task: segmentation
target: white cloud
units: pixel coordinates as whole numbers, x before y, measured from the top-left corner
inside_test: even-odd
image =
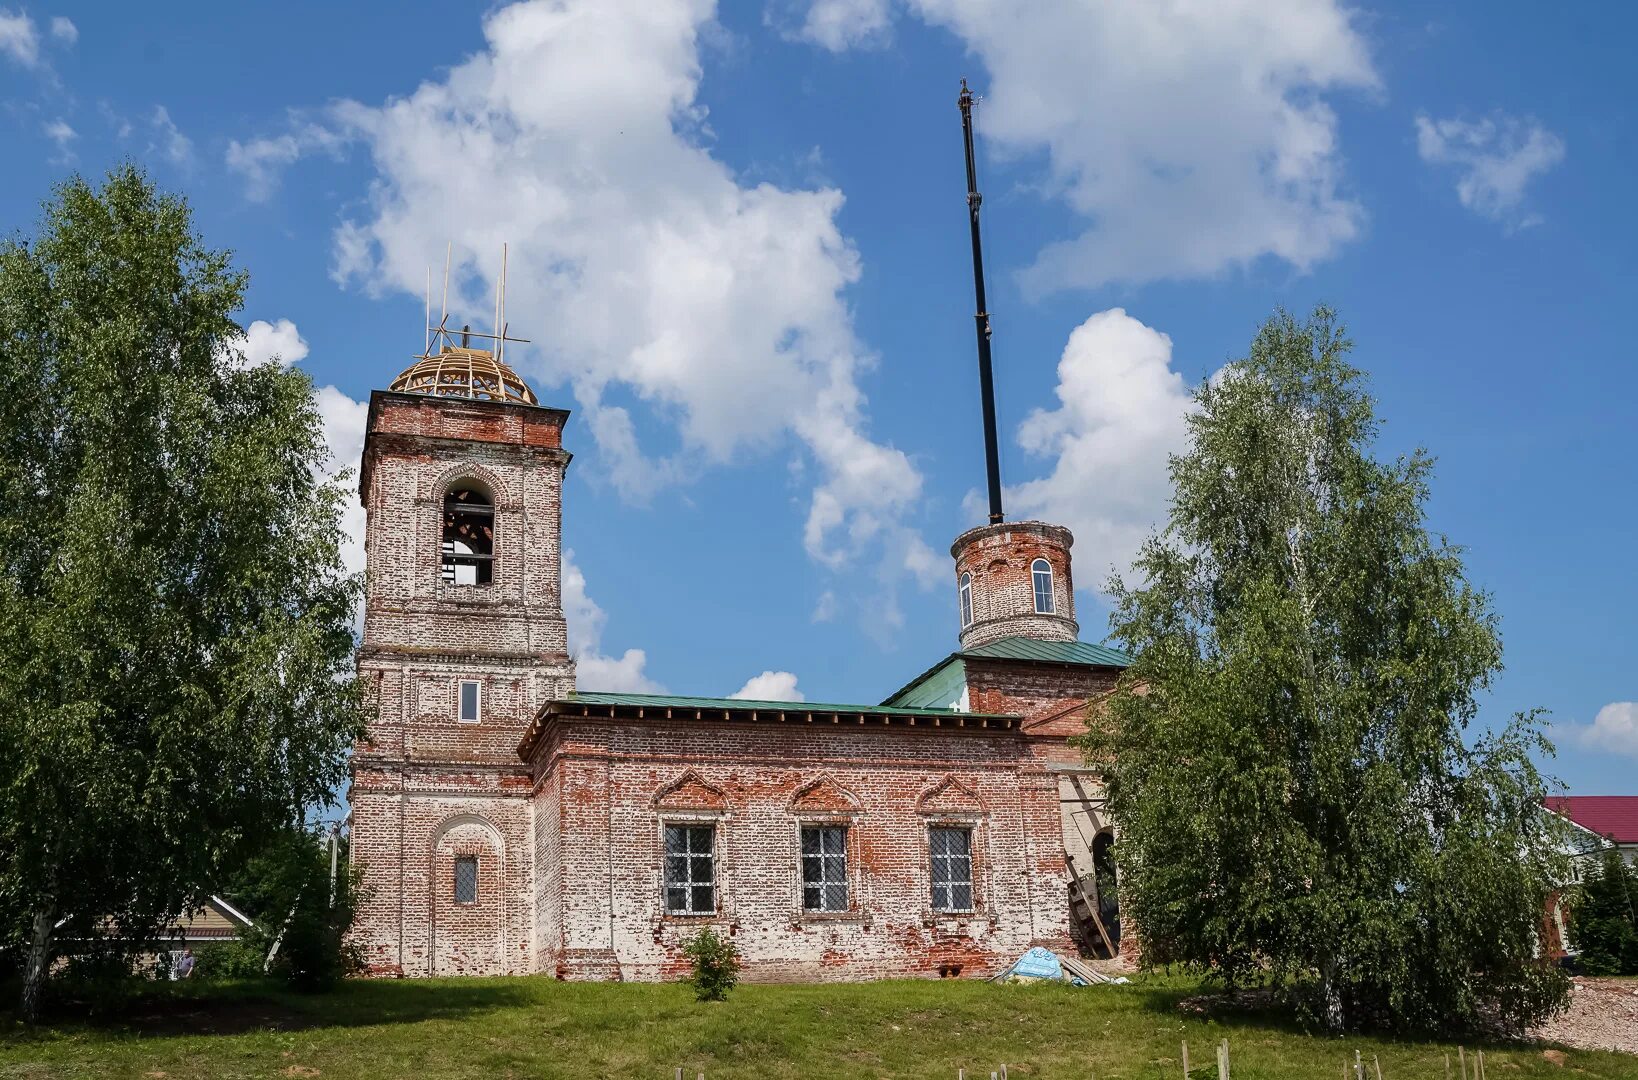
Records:
[[[833,620],[838,613],[839,601],[834,591],[827,589],[820,596],[811,615],[811,621],[815,623],[825,623]]]
[[[1577,745],[1588,749],[1608,752],[1638,759],[1638,701],[1608,703],[1596,715],[1591,724],[1573,724],[1558,725],[1555,730]]]
[[[38,30],[32,18],[23,12],[15,12],[9,9],[0,8],[0,52],[8,56],[19,65],[26,68],[34,68],[40,63]]]
[[[374,106],[348,101],[324,110],[321,124],[299,118],[292,133],[230,146],[229,163],[246,175],[253,197],[270,193],[280,165],[348,138],[366,146],[377,172],[365,212],[336,231],[335,274],[376,294],[423,292],[426,270],[453,240],[452,309],[460,321],[487,324],[501,242],[510,242],[509,308],[521,314],[512,327],[538,344],[508,352],[541,386],[570,385],[599,449],[598,465],[622,494],[638,502],[664,487],[686,482],[705,466],[742,462],[746,454],[778,450],[794,437],[819,467],[803,537],[812,556],[831,566],[847,565],[865,546],[887,551],[895,567],[916,569],[916,542],[900,519],[918,504],[923,477],[905,453],[870,437],[860,376],[874,360],[856,337],[844,293],[860,276],[858,255],[837,226],[841,192],[746,183],[710,152],[699,91],[701,37],[713,26],[710,0],[539,0],[502,7],[484,19],[485,49],[407,95]],[[641,439],[632,401],[644,409]]]
[[[884,45],[890,36],[891,20],[891,0],[814,0],[808,7],[798,27],[783,30],[784,36],[811,41],[829,50],[838,52],[852,47]]]
[[[49,25],[52,38],[66,45],[72,45],[77,41],[79,34],[77,27],[72,20],[64,16],[57,16],[52,18]]]
[[[349,472],[348,493],[343,506],[342,525],[344,536],[341,551],[343,563],[349,573],[361,573],[365,566],[364,532],[365,528],[365,513],[357,492],[358,471],[366,431],[368,406],[366,402],[354,400],[330,384],[315,390],[315,400],[323,425],[325,439],[329,452],[324,471],[327,480]]]
[[[590,691],[640,693],[663,693],[664,687],[646,675],[646,651],[631,647],[617,658],[600,652],[602,635],[607,617],[603,609],[589,596],[585,577],[575,560],[573,551],[565,549],[561,561],[561,603],[568,626],[569,648],[576,661],[578,687]]]
[[[614,693],[664,693],[664,688],[646,675],[646,652],[641,649],[627,649],[620,657],[611,657],[596,653],[585,653],[576,659],[576,686],[587,690]]]
[[[154,142],[150,144],[149,152],[160,154],[175,165],[184,166],[192,163],[193,149],[191,140],[178,129],[164,106],[156,106],[150,120],[154,133]]]
[[[1170,492],[1167,456],[1184,448],[1191,390],[1172,365],[1172,340],[1117,308],[1094,314],[1071,333],[1058,366],[1057,409],[1034,411],[1018,429],[1018,443],[1029,453],[1053,460],[1052,473],[1007,490],[1008,507],[1015,517],[1034,517],[1068,526],[1075,535],[1075,557],[1082,587],[1101,588],[1111,568],[1125,573],[1145,536],[1164,517]]]
[[[289,134],[271,138],[258,138],[242,144],[237,140],[231,141],[226,152],[226,164],[245,178],[247,198],[259,202],[268,199],[276,188],[282,169],[297,160],[302,155],[302,148],[295,137]]]
[[[247,198],[255,203],[268,200],[276,190],[283,171],[301,157],[314,152],[321,152],[337,157],[345,141],[343,137],[329,127],[313,123],[296,123],[291,131],[277,136],[253,139],[243,143],[237,140],[231,140],[225,154],[226,165],[244,178]]]
[[[1461,171],[1455,187],[1462,205],[1485,217],[1517,229],[1539,223],[1541,218],[1524,210],[1525,189],[1532,179],[1557,165],[1565,156],[1564,142],[1534,119],[1521,119],[1498,113],[1477,121],[1454,119],[1435,120],[1423,114],[1416,117],[1418,151],[1424,163],[1456,167]]]
[[[44,134],[57,146],[57,161],[61,162],[72,161],[74,156],[71,145],[79,134],[63,119],[59,117],[52,120],[43,125]]]
[[[904,0],[904,6],[958,36],[990,74],[976,117],[987,148],[1001,156],[1046,155],[1045,192],[1062,200],[1085,224],[1080,235],[1048,245],[1022,277],[1034,293],[1123,281],[1209,276],[1271,256],[1303,270],[1332,254],[1361,230],[1364,209],[1343,191],[1336,116],[1322,95],[1339,90],[1376,88],[1377,79],[1365,41],[1339,0],[1223,0],[1215,3],[1110,1],[1019,4],[1011,0]]]
[[[802,702],[807,700],[797,686],[798,677],[791,672],[767,670],[751,678],[738,691],[728,696],[733,699]]]
[[[256,319],[246,328],[246,332],[234,344],[238,352],[242,354],[244,367],[254,367],[275,361],[284,366],[289,366],[304,359],[309,353],[308,343],[301,337],[294,323],[288,319],[279,319],[273,323]]]

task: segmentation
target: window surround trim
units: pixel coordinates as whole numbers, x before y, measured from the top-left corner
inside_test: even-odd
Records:
[[[812,810],[793,812],[790,835],[791,849],[791,898],[792,918],[796,923],[815,922],[870,922],[870,916],[861,899],[863,877],[859,851],[859,829],[863,814],[860,810]],[[846,830],[844,842],[845,863],[844,876],[848,894],[848,907],[842,910],[831,911],[805,908],[801,839],[802,829],[811,827],[840,827]]]
[[[961,629],[966,630],[973,626],[977,622],[974,601],[972,574],[965,570],[958,579],[958,606]]]
[[[730,811],[701,808],[696,810],[684,809],[664,809],[657,812],[655,834],[658,856],[655,878],[657,907],[660,921],[692,925],[732,921],[723,883],[727,864],[724,841],[727,831],[725,824],[732,815]],[[712,854],[712,880],[714,911],[707,913],[680,912],[672,911],[666,901],[666,830],[668,826],[689,827],[709,826],[713,831]]]
[[[989,860],[987,855],[988,815],[980,812],[943,812],[921,813],[921,871],[923,875],[922,900],[925,924],[987,918],[989,914],[988,889]],[[970,857],[972,905],[969,909],[939,909],[933,907],[931,898],[932,866],[931,830],[937,828],[958,828],[970,831]]]
[[[1037,557],[1030,562],[1030,575],[1033,607],[1035,614],[1046,615],[1055,615],[1057,606],[1056,597],[1056,575],[1049,560],[1043,557]],[[1041,603],[1041,593],[1037,583],[1038,576],[1044,572],[1047,580],[1046,600],[1049,606],[1043,610]]]
[[[483,719],[484,689],[484,680],[472,678],[457,678],[456,723],[474,725],[481,724]],[[476,699],[474,703],[474,716],[470,719],[463,717],[462,698],[465,687],[470,684],[476,688]]]

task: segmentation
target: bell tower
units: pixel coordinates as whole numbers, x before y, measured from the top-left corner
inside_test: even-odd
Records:
[[[353,757],[352,858],[362,869],[367,897],[354,936],[373,972],[406,975],[518,973],[530,970],[533,937],[531,779],[516,749],[543,702],[572,694],[576,682],[561,601],[561,506],[568,454],[561,446],[567,411],[540,405],[530,387],[492,351],[472,346],[473,337],[487,338],[498,353],[505,334],[447,333],[440,323],[418,361],[371,397],[359,485],[366,514],[366,599],[358,670],[375,707]]]

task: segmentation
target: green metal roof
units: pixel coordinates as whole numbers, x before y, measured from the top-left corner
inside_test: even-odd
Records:
[[[1007,637],[958,654],[964,657],[982,657],[1103,666],[1128,667],[1132,661],[1126,654],[1104,646],[1078,641],[1050,641],[1019,637]]]
[[[803,713],[894,715],[920,717],[948,717],[972,719],[1017,719],[1016,715],[973,713],[940,708],[918,708],[857,704],[828,704],[805,702],[594,692],[576,692],[563,701],[599,705],[664,708],[709,709]]]
[[[1021,637],[1007,637],[973,649],[951,653],[885,699],[890,707],[895,703],[924,701],[936,686],[936,696],[947,694],[952,677],[965,678],[965,661],[971,659],[1002,659],[1097,666],[1128,667],[1132,660],[1125,654],[1104,646],[1077,641],[1045,641]]]

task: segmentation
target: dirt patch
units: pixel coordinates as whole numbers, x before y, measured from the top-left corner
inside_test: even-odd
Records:
[[[1638,983],[1628,980],[1587,977],[1578,977],[1573,980],[1570,1004],[1566,1012],[1532,1030],[1531,1034],[1538,1039],[1585,1049],[1606,1049],[1638,1054]]]

